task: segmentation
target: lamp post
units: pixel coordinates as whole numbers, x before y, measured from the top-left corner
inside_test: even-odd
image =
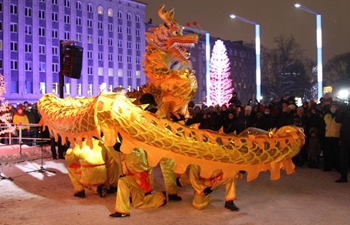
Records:
[[[230,14],[229,16],[230,18],[235,19],[251,24],[255,25],[255,42],[256,60],[256,98],[258,102],[261,98],[261,75],[260,56],[260,25],[257,23],[246,19],[242,17],[236,15]]]
[[[316,34],[317,58],[317,72],[318,92],[318,101],[323,95],[323,75],[322,56],[322,34],[321,19],[321,15],[318,13],[308,8],[297,3],[295,3],[294,6],[312,14],[316,15]]]
[[[209,105],[210,89],[210,33],[204,30],[202,30],[200,26],[198,27],[199,29],[187,26],[182,28],[185,29],[201,35],[205,34],[205,55],[206,55],[205,59],[206,77],[206,104]]]

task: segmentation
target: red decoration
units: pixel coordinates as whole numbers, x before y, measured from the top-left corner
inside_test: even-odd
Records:
[[[186,26],[189,27],[192,25],[188,22],[187,24],[186,22]]]
[[[198,24],[195,20],[193,23],[196,27]]]

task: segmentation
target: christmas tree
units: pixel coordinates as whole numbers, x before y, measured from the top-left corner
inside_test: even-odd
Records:
[[[4,98],[1,96],[6,92],[4,78],[2,74],[0,74],[0,122],[1,126],[0,131],[0,135],[6,133],[15,131],[14,130],[14,126],[12,129],[10,122],[8,121],[11,121],[11,115],[8,111],[8,106],[7,108],[8,102],[4,103]]]
[[[232,93],[234,89],[232,86],[232,79],[230,79],[230,64],[223,41],[217,40],[215,43],[213,50],[212,55],[210,62],[210,80],[211,84],[210,89],[210,100],[212,104],[216,104],[220,105],[227,104],[231,97]]]

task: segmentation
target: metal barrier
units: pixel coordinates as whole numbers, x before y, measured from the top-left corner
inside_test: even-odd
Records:
[[[47,137],[43,137],[42,127],[37,125],[38,124],[21,124],[17,125],[12,123],[10,128],[15,128],[15,131],[16,129],[18,135],[14,135],[13,132],[7,132],[0,136],[1,143],[5,144],[6,145],[10,145],[19,144],[20,148],[20,154],[22,154],[22,145],[26,144],[32,146],[38,146],[42,145],[46,142],[51,141],[51,138]],[[27,135],[23,136],[23,131],[22,127],[28,127],[33,128],[37,128],[35,132],[29,131],[30,132],[25,132],[26,134]],[[9,128],[8,126],[4,124],[0,124],[0,130]]]

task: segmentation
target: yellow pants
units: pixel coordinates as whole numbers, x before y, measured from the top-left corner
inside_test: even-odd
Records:
[[[224,187],[225,187],[226,190],[225,195],[225,200],[228,201],[235,200],[236,198],[236,194],[235,190],[236,180],[235,178],[229,178],[224,182],[219,184],[215,183],[213,184],[214,190],[217,189]],[[204,193],[198,194],[195,190],[194,195],[193,204],[194,208],[199,209],[204,209],[209,203],[211,194],[205,195]]]
[[[78,166],[78,164],[74,164],[77,166],[67,168],[68,174],[74,188],[75,192],[83,191],[85,187],[86,188],[91,190],[95,193],[99,193],[97,191],[98,186],[105,183],[98,178],[97,177],[96,182],[91,182],[89,183],[81,181],[84,180],[81,176],[81,167]],[[94,175],[92,174],[91,174],[92,176]]]
[[[137,183],[139,178],[135,176],[131,177],[132,176],[127,176],[119,178],[118,183],[118,189],[116,199],[115,211],[119,213],[123,213],[130,214],[130,195],[131,193],[132,203],[135,208],[155,208],[160,206],[164,204],[165,197],[163,193],[159,192],[145,196],[144,192]]]
[[[173,170],[174,168],[174,161],[171,159],[166,158],[162,158],[160,161],[160,166],[163,176],[165,184],[166,191],[169,195],[173,194],[177,194],[176,175]]]

